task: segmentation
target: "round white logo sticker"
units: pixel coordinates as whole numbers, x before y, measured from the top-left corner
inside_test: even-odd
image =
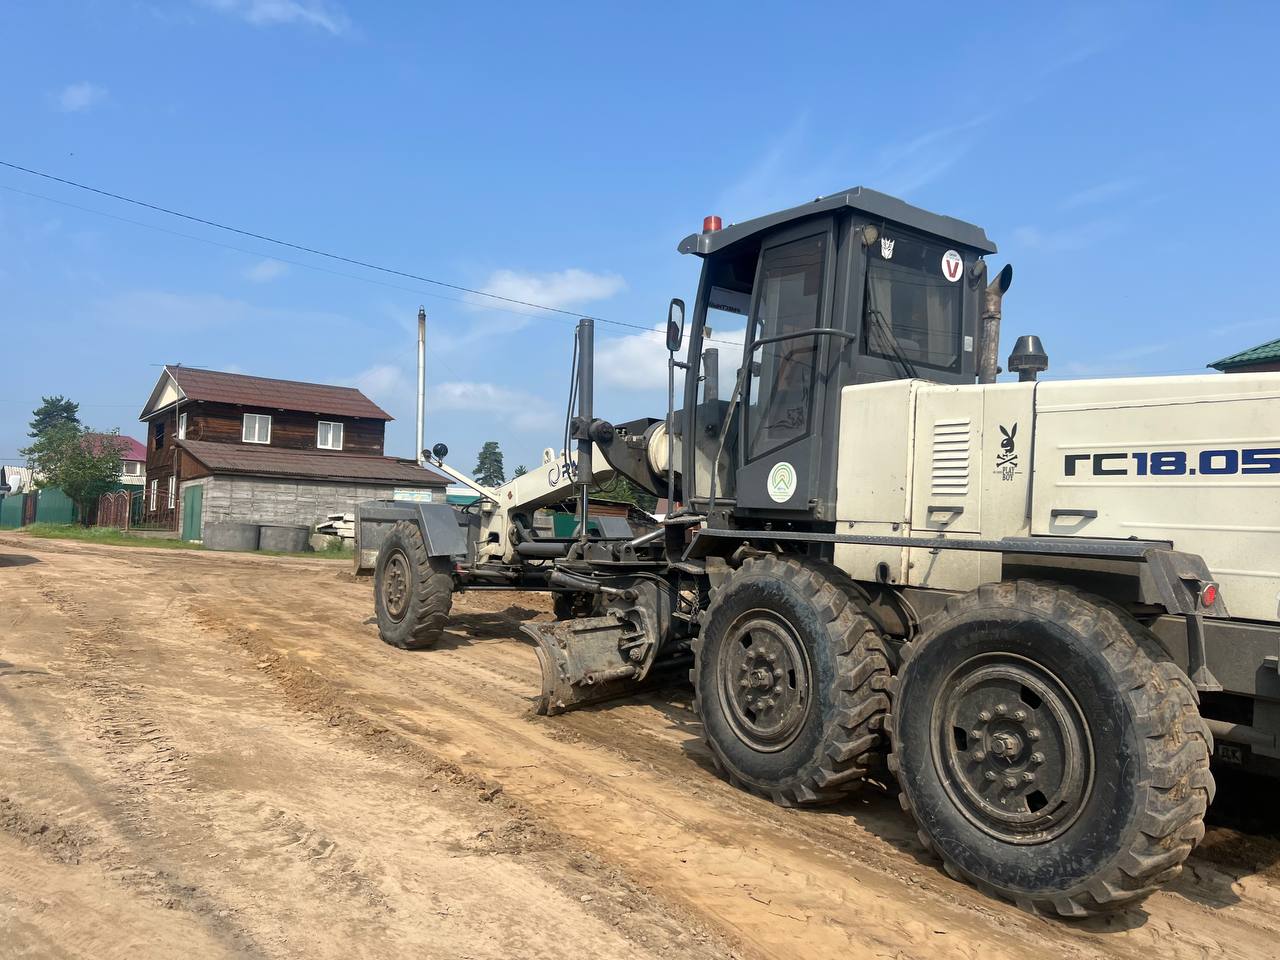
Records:
[[[796,484],[796,475],[794,467],[788,462],[777,462],[768,475],[767,486],[769,495],[776,503],[783,503],[789,500],[795,492]]]
[[[954,250],[948,250],[943,256],[941,262],[942,271],[945,278],[949,281],[954,282],[960,279],[963,271],[963,260],[960,254]]]

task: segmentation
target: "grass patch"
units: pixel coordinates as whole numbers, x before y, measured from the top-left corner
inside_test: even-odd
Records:
[[[75,524],[36,523],[13,532],[22,532],[34,537],[50,539],[67,539],[96,544],[119,546],[133,546],[199,550],[204,549],[203,545],[179,539],[146,537],[107,527],[85,527]],[[263,556],[300,557],[351,561],[354,557],[354,549],[346,547],[341,539],[333,538],[322,549],[313,552],[251,551],[242,551]]]
[[[202,549],[201,545],[178,539],[143,537],[114,528],[104,527],[86,527],[74,524],[60,524],[38,523],[21,528],[21,532],[34,537],[53,539],[67,539],[103,545],[138,546],[180,549]]]

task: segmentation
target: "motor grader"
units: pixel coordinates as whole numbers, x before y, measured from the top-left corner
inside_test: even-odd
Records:
[[[987,267],[995,248],[982,229],[859,187],[732,226],[711,217],[678,248],[702,261],[687,339],[682,301],[671,302],[667,336],[672,397],[666,416],[611,424],[593,415],[593,322],[578,324],[577,409],[571,425],[582,483],[578,534],[549,557],[548,587],[595,598],[583,617],[525,624],[543,666],[542,715],[629,693],[663,670],[687,669],[708,747],[731,783],[788,806],[836,802],[867,782],[895,780],[924,842],[953,875],[1028,908],[1075,918],[1130,905],[1176,875],[1199,838],[1214,789],[1209,756],[1273,773],[1280,758],[1280,374],[1038,381],[1049,361],[1037,337],[1020,337],[1008,362],[1016,381],[997,382],[1001,308],[1013,271]],[[441,609],[468,545],[444,515],[401,519],[397,529],[409,587],[393,605],[386,543],[377,560],[378,621],[385,637],[424,609]],[[658,529],[634,537],[591,529],[585,479],[601,455],[612,469],[675,504]],[[741,331],[741,366],[722,397],[714,354]]]

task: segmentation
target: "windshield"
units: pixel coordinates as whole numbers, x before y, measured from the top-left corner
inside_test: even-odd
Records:
[[[871,355],[936,369],[958,370],[961,356],[961,298],[967,264],[959,250],[905,236],[884,235],[869,247],[864,316],[864,335]]]

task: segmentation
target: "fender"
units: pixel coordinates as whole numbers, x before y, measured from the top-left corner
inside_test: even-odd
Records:
[[[355,571],[357,575],[371,574],[375,567],[378,550],[393,525],[402,520],[418,523],[429,557],[447,556],[464,559],[467,553],[467,542],[464,527],[465,521],[453,507],[444,503],[427,503],[404,501],[375,500],[362,502],[356,506],[356,534]]]

